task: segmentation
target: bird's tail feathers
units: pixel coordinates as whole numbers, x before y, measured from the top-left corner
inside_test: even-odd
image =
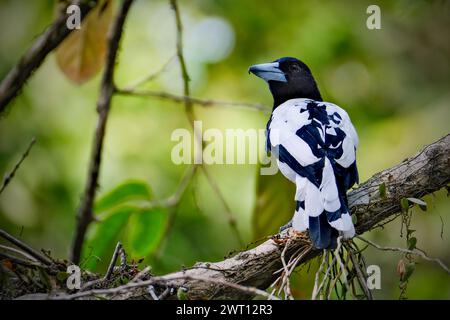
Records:
[[[352,238],[355,234],[355,229],[345,201],[345,196],[339,193],[333,168],[327,157],[326,157],[322,174],[322,181],[319,188],[306,178],[298,176],[296,180],[297,189],[296,196],[296,210],[292,222],[293,228],[298,231],[304,231],[309,229],[310,237],[315,247],[320,249],[334,247],[336,242],[337,237],[341,232],[344,238]]]

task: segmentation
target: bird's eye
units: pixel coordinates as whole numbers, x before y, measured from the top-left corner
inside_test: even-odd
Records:
[[[293,64],[292,66],[291,64],[290,71],[296,73],[294,72],[299,72],[300,70],[300,68],[297,64]]]

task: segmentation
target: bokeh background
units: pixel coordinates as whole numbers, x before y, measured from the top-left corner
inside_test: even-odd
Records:
[[[360,136],[358,162],[361,182],[381,170],[396,164],[449,132],[450,108],[450,40],[450,6],[448,1],[328,1],[186,0],[180,1],[185,39],[185,50],[193,97],[272,104],[270,93],[261,80],[247,74],[249,65],[273,60],[282,56],[295,56],[306,62],[313,71],[325,100],[336,103],[348,111]],[[195,176],[176,208],[135,211],[136,202],[168,198],[176,189],[187,166],[173,164],[170,157],[174,142],[169,139],[176,128],[189,128],[182,105],[167,101],[141,97],[115,96],[105,142],[99,192],[106,212],[101,214],[102,221],[91,226],[84,252],[84,267],[103,272],[117,240],[121,240],[133,259],[145,258],[156,273],[169,272],[199,261],[214,261],[242,248],[229,226],[224,206],[201,172]],[[67,258],[75,226],[75,217],[84,185],[91,142],[96,119],[95,106],[99,88],[100,74],[80,87],[67,79],[57,65],[55,57],[52,53],[37,71],[0,121],[0,173],[7,173],[19,159],[32,137],[36,137],[37,143],[9,186],[0,196],[0,226],[38,248],[49,249],[56,257]],[[119,86],[124,87],[159,69],[175,52],[175,28],[172,11],[167,2],[138,0],[132,8],[126,24],[116,79]],[[37,35],[51,22],[56,1],[1,0],[0,5],[0,78],[4,77]],[[208,168],[237,220],[237,226],[246,244],[278,230],[277,218],[255,231],[259,213],[255,211],[259,169],[257,165],[215,165]],[[418,240],[417,247],[450,265],[450,204],[446,192],[440,191],[424,199],[429,204],[426,213],[414,207],[412,227]],[[268,113],[240,108],[195,106],[195,113],[206,128],[264,128],[268,118]],[[408,286],[407,297],[411,299],[450,299],[450,277],[435,264],[418,259],[418,264]],[[397,264],[402,255],[368,248],[365,252],[368,264],[380,265],[382,273],[382,288],[374,293],[376,298],[395,299],[399,298]],[[181,94],[182,83],[178,64],[174,61],[160,77],[143,87]],[[401,237],[401,224],[399,218],[382,229],[378,229],[365,236],[380,244],[405,247],[405,236]],[[309,298],[318,261],[313,261],[310,266],[299,271],[293,279],[294,293],[297,298]],[[371,3],[381,7],[382,30],[366,29],[366,8]],[[127,205],[110,204],[112,196],[130,191]],[[168,215],[176,212],[171,232],[164,236]]]

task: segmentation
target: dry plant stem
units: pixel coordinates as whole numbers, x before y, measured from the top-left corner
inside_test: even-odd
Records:
[[[359,265],[359,263],[353,253],[353,250],[350,246],[348,249],[348,254],[357,273],[357,278],[361,288],[363,289],[365,295],[369,300],[373,300],[373,297],[371,292],[367,285],[367,278],[364,273],[361,269]]]
[[[216,182],[212,177],[209,172],[207,168],[205,166],[201,166],[202,170],[210,185],[213,190],[219,198],[219,199],[224,207],[228,219],[228,223],[234,234],[240,246],[243,247],[245,244],[240,233],[238,228],[236,219],[233,214],[230,207],[227,202],[224,196]]]
[[[194,113],[192,101],[190,95],[190,84],[189,86],[190,79],[187,68],[183,51],[183,27],[177,0],[169,0],[174,13],[177,33],[176,42],[176,53],[180,66],[183,83],[183,99],[186,115],[193,130],[194,128],[193,124],[196,118]],[[245,245],[243,241],[236,224],[236,220],[232,214],[230,209],[223,195],[215,182],[210,175],[206,167],[201,165],[202,170],[207,178],[208,181],[213,189],[219,197],[225,208],[226,213],[227,213],[230,226],[235,234],[241,246]],[[194,132],[196,142],[199,146],[203,145],[201,136],[195,129]]]
[[[164,248],[164,247],[173,228],[177,212],[178,206],[189,184],[192,180],[198,169],[198,165],[190,165],[190,166],[179,184],[174,194],[165,201],[165,207],[169,208],[168,220],[162,236],[154,255],[157,259],[161,258]]]
[[[319,292],[319,285],[320,275],[323,269],[326,264],[326,260],[328,257],[328,252],[325,250],[323,250],[322,259],[322,261],[315,275],[315,279],[314,286],[312,294],[311,300],[316,300],[317,296],[317,295]]]
[[[143,78],[132,85],[128,86],[123,90],[127,92],[132,92],[134,91],[141,86],[154,80],[158,78],[161,74],[165,72],[176,56],[177,55],[173,55],[155,72],[148,75]],[[120,93],[120,89],[116,89],[115,93]]]
[[[22,163],[28,156],[30,151],[34,144],[35,144],[36,140],[37,139],[33,138],[32,139],[28,146],[26,150],[22,155],[20,159],[15,165],[12,171],[4,177],[2,184],[0,188],[0,194],[2,193],[14,177],[16,173],[20,167]]]
[[[53,261],[52,261],[46,256],[37,251],[29,246],[18,239],[14,237],[5,231],[1,229],[0,230],[0,237],[8,241],[24,251],[26,253],[32,256],[32,257],[45,265],[49,266],[53,264]]]
[[[82,247],[84,240],[86,231],[93,218],[93,205],[97,188],[101,162],[103,145],[107,121],[110,109],[112,96],[114,91],[114,72],[117,54],[125,20],[133,0],[124,0],[121,4],[117,15],[114,20],[108,36],[108,48],[106,58],[106,63],[102,79],[99,98],[97,104],[98,120],[93,140],[93,144],[91,152],[87,179],[81,204],[77,218],[77,225],[70,258],[73,263],[78,263],[80,259]]]
[[[11,255],[7,253],[0,252],[0,260],[5,260],[9,261],[14,264],[19,265],[20,265],[27,267],[32,268],[39,267],[45,268],[49,267],[33,260],[27,260]]]
[[[163,91],[145,90],[137,90],[128,88],[122,89],[117,88],[116,91],[117,94],[127,96],[131,96],[147,98],[151,98],[163,100],[167,100],[176,103],[182,103],[184,104],[187,99],[192,105],[197,105],[203,107],[211,107],[215,106],[224,107],[240,108],[247,109],[264,112],[265,113],[270,113],[272,109],[262,104],[245,102],[233,101],[227,101],[211,99],[205,99],[193,97],[187,97],[183,95],[179,95]]]
[[[85,297],[103,295],[115,295],[127,292],[139,288],[148,287],[156,284],[167,285],[169,286],[173,281],[196,281],[221,285],[232,288],[251,295],[260,295],[267,298],[275,298],[266,292],[257,288],[244,286],[234,283],[227,282],[222,279],[209,278],[200,276],[182,275],[173,276],[167,275],[169,276],[154,277],[148,280],[139,282],[132,282],[115,288],[105,289],[96,289],[80,292],[70,295],[49,296],[50,299],[59,300],[68,300],[79,299]]]
[[[35,258],[23,251],[15,248],[14,247],[10,247],[5,245],[0,245],[0,249],[11,252],[13,252],[22,256],[25,258],[35,262],[39,262]]]
[[[440,259],[427,256],[423,251],[415,250],[410,250],[398,247],[383,247],[371,241],[360,236],[355,237],[379,250],[386,251],[401,252],[399,253],[409,254],[421,257],[425,260],[437,263],[443,270],[449,274],[450,274],[450,270],[449,269]]]
[[[109,279],[113,273],[119,254],[122,248],[122,246],[121,242],[118,242],[116,245],[114,252],[109,265],[106,273],[103,279],[105,281]]]
[[[89,1],[81,1],[69,1],[66,6],[60,10],[54,22],[39,36],[36,39],[20,59],[18,63],[10,70],[0,84],[0,114],[4,112],[8,103],[12,101],[19,92],[27,80],[32,74],[42,63],[48,54],[58,46],[72,31],[66,27],[66,22],[67,18],[66,9],[69,5],[75,4],[80,8],[81,20],[85,18],[89,11],[99,2],[95,0]]]

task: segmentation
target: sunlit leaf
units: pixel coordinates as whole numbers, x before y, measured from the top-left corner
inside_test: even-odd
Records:
[[[94,211],[97,213],[103,212],[128,201],[135,200],[150,200],[152,194],[146,182],[140,181],[128,181],[119,185],[112,190],[100,197],[98,199],[95,204]]]
[[[107,35],[112,16],[113,6],[111,0],[103,0],[90,12],[82,22],[80,29],[74,29],[64,41],[60,44],[56,50],[56,59],[59,67],[69,79],[78,84],[84,83],[98,73],[104,63],[107,44]]]
[[[256,200],[256,204],[254,209],[252,218],[253,224],[254,237],[257,238],[263,237],[277,232],[281,226],[287,223],[293,216],[295,209],[295,203],[294,199],[295,193],[295,185],[284,177],[280,172],[275,175],[259,175],[258,180]]]
[[[126,249],[131,251],[130,252],[133,257],[145,257],[155,250],[163,237],[167,221],[167,210],[163,208],[153,208],[151,209],[144,209],[138,210],[132,214],[127,229]]]

